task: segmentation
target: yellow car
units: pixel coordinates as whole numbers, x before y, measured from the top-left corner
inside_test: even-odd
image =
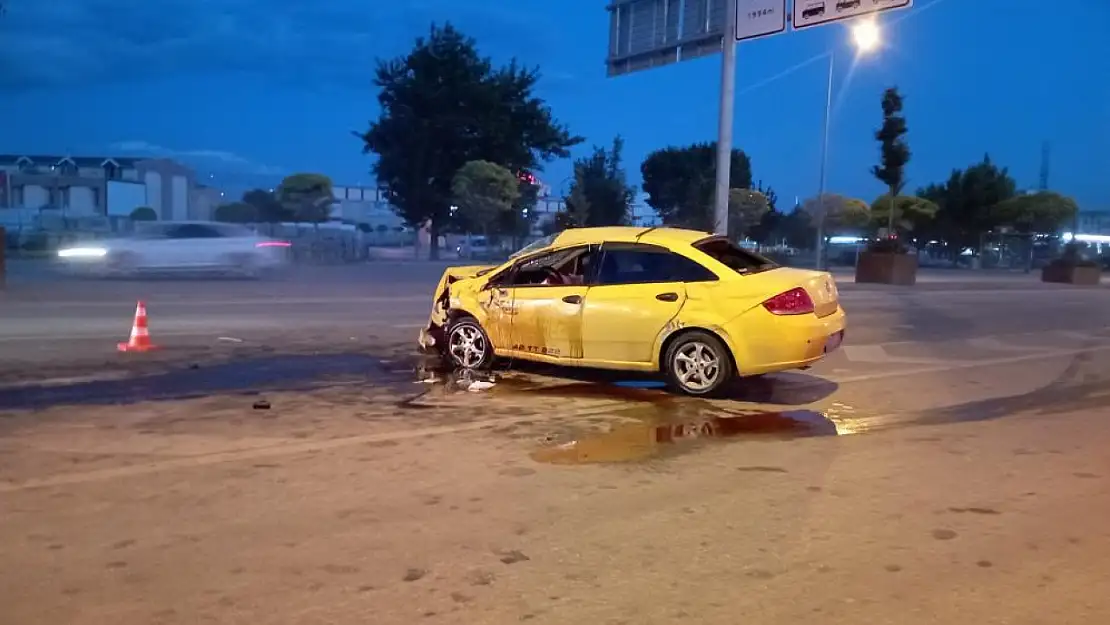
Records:
[[[501,265],[447,268],[438,285],[428,326],[420,332],[421,347],[438,349],[455,367],[475,369],[488,367],[497,356],[559,365],[663,373],[672,387],[689,395],[713,395],[734,376],[751,376],[808,367],[842,344],[846,320],[833,277],[829,273],[782,267],[719,236],[675,228],[609,227],[570,229],[531,244]]]

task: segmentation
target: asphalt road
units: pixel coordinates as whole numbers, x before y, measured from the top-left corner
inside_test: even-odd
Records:
[[[178,351],[194,358],[208,349],[221,353],[230,345],[255,344],[274,349],[349,349],[361,345],[372,352],[372,341],[402,342],[413,339],[428,315],[432,289],[445,264],[395,262],[332,268],[301,268],[285,279],[256,281],[232,280],[154,280],[126,281],[70,280],[49,273],[38,264],[14,273],[16,278],[0,300],[0,381],[6,370],[18,369],[24,377],[37,366],[44,374],[51,367],[78,368],[83,361],[99,365],[117,360],[114,344],[127,338],[136,302],[141,299],[147,306],[151,335],[170,358]],[[993,342],[1007,342],[1011,335],[1098,331],[1110,323],[1110,290],[1044,286],[1030,276],[925,270],[917,287],[910,289],[854,285],[849,276],[841,276],[842,300],[850,315],[849,357],[874,359],[874,345],[894,344],[895,348],[931,352],[935,349],[969,349]],[[945,342],[976,339],[971,348]]]
[[[0,390],[0,622],[39,623],[460,623],[812,623],[1110,623],[1110,603],[1102,592],[1110,549],[1110,461],[1110,290],[1046,287],[1026,278],[931,274],[913,290],[842,285],[851,330],[845,348],[810,371],[737,386],[726,400],[681,398],[614,377],[517,367],[485,392],[469,393],[451,379],[420,385],[408,371],[407,348],[424,317],[438,266],[395,265],[308,271],[281,282],[148,282],[76,283],[43,278],[16,285],[0,304],[0,362],[36,377],[142,371],[152,362],[165,372],[136,380],[60,381],[49,391]],[[137,298],[146,299],[162,354],[135,359],[115,354]]]

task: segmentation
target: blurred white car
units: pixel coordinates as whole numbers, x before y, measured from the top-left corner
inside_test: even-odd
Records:
[[[64,247],[58,251],[58,260],[67,269],[75,273],[99,276],[129,276],[144,273],[168,273],[219,272],[257,278],[287,265],[289,242],[263,237],[243,226],[214,222],[145,222],[140,232],[129,236]]]

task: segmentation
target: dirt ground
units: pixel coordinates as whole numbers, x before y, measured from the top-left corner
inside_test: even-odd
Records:
[[[935,623],[1110,623],[1106,562],[1110,556],[1110,428],[1102,360],[1077,358],[1033,366],[1021,362],[986,375],[961,370],[914,375],[912,386],[880,373],[841,378],[835,395],[811,379],[782,380],[759,401],[700,403],[655,391],[565,382],[558,388],[532,375],[509,376],[488,392],[471,393],[436,384],[371,385],[346,379],[309,392],[278,392],[132,404],[50,408],[0,417],[0,622],[25,625],[199,623],[554,623]],[[1012,388],[1037,388],[1033,378],[1056,382],[1022,394]]]

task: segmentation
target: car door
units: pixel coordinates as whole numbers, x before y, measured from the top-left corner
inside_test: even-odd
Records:
[[[498,318],[492,325],[497,336],[490,336],[495,345],[505,345],[511,354],[525,356],[532,355],[562,360],[582,358],[582,305],[588,288],[589,272],[596,249],[587,245],[542,254],[524,259],[511,268],[506,284],[492,287],[490,319]],[[565,280],[558,284],[549,279],[550,273],[545,268],[555,269]]]
[[[169,260],[166,250],[166,244],[172,231],[177,227],[165,224],[144,224],[141,230],[129,237],[119,240],[113,247],[113,252],[121,255],[125,255],[131,258],[130,262],[134,262],[141,268],[157,269],[166,267]]]
[[[602,245],[597,276],[586,295],[582,316],[584,360],[598,365],[645,364],[653,362],[656,341],[667,325],[677,317],[687,298],[686,282],[716,280],[715,274],[694,261],[658,246],[626,243]]]
[[[165,238],[153,243],[151,251],[151,256],[156,259],[157,265],[162,268],[188,268],[198,266],[202,260],[202,255],[198,250],[203,247],[205,240],[213,236],[210,228],[199,224],[184,223],[171,226],[167,229]]]

